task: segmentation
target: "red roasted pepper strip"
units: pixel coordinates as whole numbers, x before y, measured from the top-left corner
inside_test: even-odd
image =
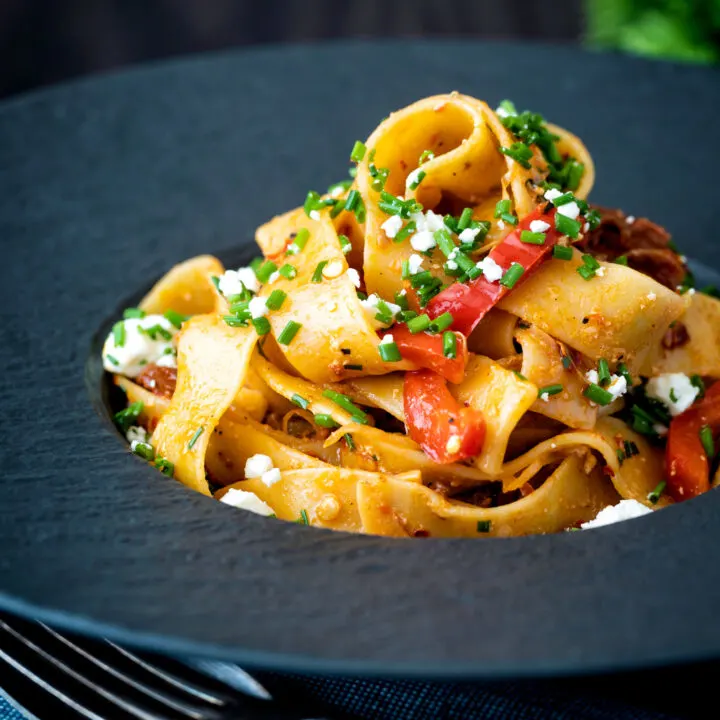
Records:
[[[667,492],[676,501],[682,501],[704,493],[710,488],[710,463],[700,439],[700,429],[706,425],[710,427],[715,437],[720,430],[720,382],[716,382],[706,393],[704,398],[673,419],[670,424],[667,438],[666,457]]]
[[[552,248],[562,236],[555,228],[554,220],[556,211],[553,207],[549,212],[543,212],[547,204],[543,204],[519,222],[518,226],[490,251],[489,256],[505,271],[514,263],[518,263],[525,269],[519,283],[529,276],[550,255]],[[467,283],[455,283],[444,290],[431,300],[425,312],[433,319],[446,312],[450,312],[455,320],[451,328],[468,336],[488,311],[498,303],[510,290],[498,282],[490,282],[482,275],[476,279]],[[520,240],[521,232],[529,229],[530,223],[535,220],[541,220],[549,224],[544,245],[525,243]]]
[[[404,384],[404,401],[405,423],[410,437],[419,444],[427,455],[436,462],[446,464],[460,461],[478,454],[482,448],[485,436],[486,424],[483,416],[479,411],[462,406],[448,391],[446,381],[438,374],[428,370],[406,372]]]
[[[424,332],[412,334],[406,325],[397,324],[388,331],[381,333],[381,337],[389,333],[398,347],[403,358],[412,362],[420,367],[432,370],[451,382],[457,384],[463,380],[468,358],[466,337],[456,332],[456,359],[444,357],[442,334],[432,335]]]

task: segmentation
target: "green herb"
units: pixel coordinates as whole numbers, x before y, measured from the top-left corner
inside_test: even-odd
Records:
[[[594,230],[601,225],[601,215],[597,210],[593,209],[589,209],[585,214],[585,219],[588,224],[590,230]]]
[[[409,309],[409,305],[407,295],[407,293],[403,291],[397,291],[394,296],[394,303],[399,306],[401,310],[405,311]]]
[[[302,325],[296,321],[290,320],[277,337],[278,343],[288,346],[294,338]]]
[[[344,364],[343,367],[345,370],[354,371],[362,371],[363,369],[363,365],[361,364]]]
[[[563,384],[551,384],[538,389],[538,397],[540,398],[544,395],[552,396],[561,393],[563,390]]]
[[[348,254],[352,249],[352,244],[346,235],[340,234],[338,237],[343,254]]]
[[[425,149],[420,155],[418,164],[421,165],[430,160],[434,159],[435,157],[434,153],[430,150]]]
[[[367,424],[369,420],[367,414],[362,409],[355,405],[349,397],[343,394],[329,389],[323,390],[323,396],[329,399],[352,415],[354,420],[362,424]]]
[[[709,425],[705,425],[699,430],[699,435],[702,445],[708,460],[712,460],[715,455],[715,449],[712,431]]]
[[[309,407],[309,401],[298,394],[293,394],[290,399],[293,403],[305,410]]]
[[[518,263],[514,262],[500,280],[500,284],[510,289],[512,289],[523,274],[524,270],[523,266]]]
[[[277,266],[274,262],[270,261],[265,261],[256,271],[255,269],[255,274],[258,280],[263,284],[267,283],[271,275],[277,270]]]
[[[381,342],[378,346],[378,350],[381,358],[384,362],[401,362],[402,357],[396,342]]]
[[[443,356],[452,359],[457,359],[457,338],[455,333],[451,331],[445,331],[443,334]]]
[[[146,316],[146,312],[138,308],[126,308],[123,313],[123,319],[141,319]]]
[[[217,276],[213,275],[210,278],[216,290],[219,294],[222,294],[219,285],[219,279]]]
[[[573,255],[573,251],[571,247],[558,245],[554,245],[552,254],[554,258],[563,260],[567,261],[572,259]]]
[[[617,371],[626,381],[628,387],[631,387],[633,380],[631,375],[627,366],[624,362],[620,362],[617,368]]]
[[[278,271],[280,275],[284,277],[289,280],[294,279],[297,275],[297,269],[293,266],[289,264],[284,264],[286,265],[281,266]]]
[[[605,406],[609,404],[613,401],[614,397],[611,393],[598,385],[594,384],[590,384],[583,392],[583,395],[598,405]]]
[[[690,383],[699,390],[698,394],[697,399],[702,399],[705,394],[705,387],[704,383],[702,379],[699,374],[695,374],[690,377]]]
[[[351,161],[358,163],[362,161],[365,155],[366,151],[366,147],[364,143],[358,140],[354,144],[351,153],[350,157]]]
[[[310,217],[312,212],[321,210],[328,205],[335,203],[334,199],[323,199],[316,191],[309,191],[306,197],[303,207],[305,214]]]
[[[624,266],[628,266],[628,259],[627,255],[623,255],[618,257],[614,260],[615,264],[619,264]]]
[[[445,229],[436,230],[433,235],[434,239],[442,253],[447,257],[448,257],[457,249],[449,231]]]
[[[322,413],[314,415],[314,422],[320,427],[330,429],[335,428],[340,426],[329,414]]]
[[[426,175],[425,171],[420,170],[415,174],[414,178],[408,186],[410,190],[415,190],[419,185],[422,181]]]
[[[261,336],[267,335],[270,331],[271,327],[270,323],[268,319],[264,317],[258,317],[254,318],[251,318],[251,322],[253,325],[258,335]]]
[[[458,221],[457,226],[458,230],[462,231],[468,228],[472,220],[473,211],[472,208],[467,207],[463,209],[463,210]]]
[[[188,320],[190,316],[181,314],[173,310],[166,310],[163,314],[166,319],[174,326],[179,329],[180,329],[183,323]]]
[[[152,461],[155,456],[154,450],[150,444],[143,442],[137,442],[132,449],[133,454],[137,455],[147,461]]]
[[[114,356],[107,353],[105,357],[114,365],[117,366],[120,364],[118,359]]]
[[[144,408],[144,403],[139,401],[132,403],[122,410],[114,414],[113,419],[115,423],[123,433],[126,433],[129,427],[137,424],[138,419]]]
[[[542,245],[545,243],[546,237],[545,233],[539,232],[533,232],[526,230],[522,230],[520,236],[521,242],[529,244]]]
[[[634,441],[629,441],[625,440],[624,443],[624,448],[626,457],[630,458],[634,456],[639,455],[639,449],[637,445]]]
[[[430,333],[437,334],[443,332],[452,325],[454,318],[450,312],[445,312],[433,320],[430,324],[428,329]]]
[[[502,146],[499,148],[500,152],[513,159],[526,169],[530,169],[531,166],[529,161],[533,158],[533,153],[530,147],[524,143],[519,142],[515,142],[508,148]]]
[[[187,448],[189,451],[193,448],[201,434],[203,433],[205,427],[200,426],[195,432],[188,443]]]
[[[563,354],[562,359],[562,363],[563,367],[565,370],[569,370],[571,368],[572,364],[572,359],[568,356]]]
[[[429,316],[425,314],[416,317],[407,322],[407,326],[409,330],[412,334],[416,334],[424,331],[428,329],[431,323]]]
[[[346,201],[344,205],[344,209],[351,212],[355,210],[356,205],[361,198],[359,191],[356,189],[352,189],[348,195]]]
[[[352,180],[348,179],[334,183],[327,188],[327,193],[332,196],[346,192],[350,188],[352,184]]]
[[[318,283],[322,282],[323,278],[322,270],[328,265],[329,260],[324,260],[319,262],[315,269],[311,279],[313,283]]]
[[[114,324],[112,332],[114,345],[117,347],[122,347],[125,345],[126,335],[126,329],[124,323],[120,321]]]
[[[416,224],[414,221],[410,221],[398,232],[393,240],[394,243],[400,243],[407,239],[408,237],[416,231]]]
[[[573,239],[577,239],[582,226],[580,221],[573,219],[561,214],[559,212],[555,214],[555,228],[560,234],[565,235]]]
[[[310,524],[307,511],[303,508],[300,512],[300,516],[297,521],[299,524],[303,524],[307,526],[311,525]]]
[[[307,228],[299,228],[296,233],[292,243],[290,245],[286,251],[286,254],[294,255],[303,250],[311,234]]]
[[[678,398],[673,387],[671,387],[670,390],[669,395],[669,399],[674,403],[678,401]]]
[[[616,453],[618,460],[619,464],[622,465],[625,459],[625,455],[624,451],[620,449],[616,449]]]
[[[508,199],[497,201],[496,206],[494,213],[494,218],[500,218],[504,214],[509,213],[511,209],[511,201]]]
[[[648,501],[652,504],[657,504],[661,496],[665,489],[667,484],[666,480],[661,480],[658,484],[647,496]]]
[[[348,448],[352,451],[354,451],[356,447],[355,444],[354,440],[351,434],[350,433],[346,433],[343,437],[345,441]]]
[[[598,361],[598,373],[599,385],[603,387],[607,386],[611,381],[611,374],[609,370],[609,366],[607,360],[601,357]]]
[[[486,533],[490,532],[491,526],[491,520],[482,520],[477,522],[477,533]]]
[[[248,318],[235,316],[236,315],[226,315],[222,318],[228,326],[233,327],[247,327],[248,322]]]
[[[164,475],[169,477],[173,477],[174,471],[174,464],[168,460],[160,456],[156,456],[154,464],[156,468]]]
[[[279,310],[282,306],[284,302],[287,297],[287,293],[279,289],[274,289],[266,299],[266,304],[267,308],[274,311]]]
[[[518,371],[513,371],[513,372],[517,378],[518,377],[520,380],[527,381],[528,381],[528,378]]]
[[[256,272],[258,268],[262,265],[264,261],[263,257],[258,256],[254,258],[250,261],[249,266],[253,271],[254,272]]]

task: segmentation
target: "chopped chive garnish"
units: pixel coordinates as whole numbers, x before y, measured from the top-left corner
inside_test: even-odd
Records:
[[[361,199],[359,191],[356,189],[352,189],[349,194],[344,205],[344,209],[351,212],[354,211],[358,201]]]
[[[585,216],[586,222],[588,223],[590,230],[595,230],[601,223],[601,217],[599,212],[594,209],[586,211]]]
[[[163,314],[166,319],[174,326],[179,329],[180,329],[182,325],[190,316],[188,315],[183,315],[173,310],[166,310]]]
[[[294,266],[289,264],[286,264],[280,267],[278,271],[280,275],[290,280],[294,279],[297,275],[297,270]]]
[[[343,437],[346,443],[347,447],[351,450],[355,450],[355,445],[354,440],[351,434],[350,433],[346,433]]]
[[[137,442],[132,450],[133,454],[138,456],[147,461],[152,461],[155,455],[154,450],[150,444],[143,442]]]
[[[407,322],[407,326],[409,330],[412,334],[416,334],[424,331],[428,329],[431,323],[430,317],[426,314],[422,314],[412,319]]]
[[[526,169],[530,169],[531,166],[529,161],[533,157],[533,153],[530,147],[524,143],[518,142],[512,144],[509,148],[503,147],[499,148],[500,152],[513,159]]]
[[[545,395],[552,396],[561,393],[563,390],[563,384],[551,384],[538,389],[538,397]]]
[[[409,306],[407,295],[406,293],[401,291],[396,291],[394,298],[394,303],[400,307],[404,311],[408,310]]]
[[[598,359],[598,366],[597,370],[598,374],[599,384],[604,387],[610,383],[611,379],[611,374],[609,370],[608,362],[603,358]]]
[[[329,261],[324,259],[323,261],[319,262],[315,269],[311,279],[313,283],[318,283],[322,282],[323,278],[322,271],[327,265]]]
[[[113,419],[115,423],[123,433],[126,433],[129,427],[136,424],[138,419],[144,408],[144,403],[140,401],[132,403],[122,410],[114,414]]]
[[[669,398],[672,402],[676,403],[678,400],[678,398],[673,387],[671,387],[669,393]]]
[[[306,410],[309,406],[309,401],[298,394],[293,394],[290,399],[293,403]]]
[[[463,210],[457,223],[457,227],[459,231],[463,231],[469,227],[472,220],[473,213],[472,208],[467,207],[463,209]]]
[[[266,335],[270,332],[271,328],[270,323],[267,318],[263,317],[258,317],[256,318],[251,318],[251,321],[258,335],[262,336]]]
[[[514,375],[519,378],[519,379],[524,381],[528,381],[528,378],[518,371],[513,371]]]
[[[583,395],[591,401],[598,405],[605,406],[609,404],[613,401],[614,397],[611,393],[598,385],[594,384],[591,384],[583,391]]]
[[[362,409],[355,405],[349,397],[341,393],[329,389],[323,390],[323,396],[329,399],[342,408],[349,412],[353,417],[353,419],[362,424],[368,424],[368,415]]]
[[[418,288],[428,284],[433,281],[434,277],[430,271],[423,271],[415,274],[410,277],[412,288]]]
[[[334,183],[328,187],[327,192],[329,195],[334,196],[341,194],[345,192],[349,189],[352,184],[352,180],[348,179]]]
[[[450,331],[445,331],[443,334],[443,356],[454,360],[457,356],[457,338],[454,332]]]
[[[164,475],[172,478],[174,471],[174,464],[168,460],[162,457],[157,456],[154,463],[155,467]]]
[[[616,449],[616,455],[619,463],[621,466],[626,458],[624,451],[620,449]]]
[[[364,223],[366,218],[366,208],[362,197],[358,197],[354,210],[356,218],[359,223]]]
[[[512,289],[523,274],[524,270],[523,266],[518,263],[514,262],[500,280],[500,284],[510,289]]]
[[[324,207],[325,205],[320,195],[315,191],[309,191],[306,197],[303,207],[305,214],[310,218],[312,211],[318,211]]]
[[[442,253],[447,257],[449,256],[457,249],[448,230],[444,229],[436,230],[433,235],[434,239]]]
[[[248,319],[243,317],[239,317],[232,315],[226,315],[222,318],[228,326],[233,327],[247,327]]]
[[[124,323],[120,321],[114,324],[112,332],[114,345],[117,347],[122,347],[125,345],[126,335],[126,331]]]
[[[565,370],[569,370],[571,368],[572,364],[572,359],[568,356],[563,354],[562,359],[562,363],[563,367]]]
[[[364,143],[358,140],[354,144],[351,153],[350,157],[351,161],[356,162],[361,162],[365,155],[366,151],[366,147]]]
[[[491,528],[491,520],[482,520],[477,522],[477,532],[482,533],[488,533]]]
[[[314,422],[319,426],[325,428],[331,429],[339,426],[339,424],[334,420],[330,414],[321,413],[314,415]]]
[[[415,190],[419,185],[422,181],[426,175],[425,171],[419,170],[415,175],[413,180],[408,186],[410,190]]]
[[[398,232],[393,240],[394,243],[398,243],[402,242],[406,239],[412,234],[416,231],[416,224],[414,221],[410,221]]]
[[[583,265],[576,268],[577,272],[587,281],[588,281],[595,277],[595,270],[592,269],[584,265]]]
[[[573,256],[573,252],[572,248],[567,246],[555,245],[552,253],[554,258],[564,260],[571,260]]]
[[[455,320],[450,312],[445,312],[433,320],[430,324],[428,329],[430,332],[435,334],[440,333],[448,329]]]
[[[146,317],[146,312],[138,308],[126,308],[123,313],[123,319],[140,319]]]
[[[256,272],[261,265],[262,265],[264,261],[264,257],[256,257],[250,261],[249,266],[253,271],[254,272]]]
[[[702,379],[699,374],[695,374],[690,377],[690,384],[699,389],[698,399],[702,399],[705,394],[705,387],[704,383]],[[629,380],[627,384],[630,384]]]
[[[363,365],[361,364],[344,364],[343,367],[345,370],[356,371],[362,371],[363,369]]]
[[[287,249],[285,254],[291,255],[295,255],[302,251],[309,240],[310,234],[308,228],[299,228]]]
[[[447,229],[456,234],[459,232],[458,223],[458,219],[449,214],[444,216],[443,223]]]
[[[274,262],[270,261],[265,261],[260,267],[255,270],[255,274],[258,280],[263,284],[267,283],[271,275],[277,270],[277,266]]]
[[[496,206],[494,213],[494,218],[500,218],[504,213],[509,213],[511,209],[511,201],[508,199],[497,201]]]
[[[401,279],[408,279],[410,276],[409,261],[406,259],[401,262]]]
[[[555,228],[560,234],[565,235],[573,239],[577,239],[582,226],[580,222],[559,213],[556,213],[555,218]]]
[[[715,457],[715,449],[712,431],[709,425],[705,425],[700,429],[699,434],[702,445],[708,459],[711,460]]]
[[[434,159],[435,155],[431,150],[425,149],[421,154],[419,158],[418,164],[421,165],[430,160]]]
[[[526,230],[522,230],[520,237],[521,242],[529,244],[542,245],[545,243],[546,237],[545,233],[539,232],[533,232]]]
[[[308,515],[306,510],[302,509],[300,512],[300,516],[297,522],[308,526],[310,525]]]
[[[412,310],[408,310],[402,311],[397,315],[397,320],[402,323],[406,323],[413,318],[418,316],[418,313]]]
[[[193,448],[201,434],[203,433],[205,427],[200,426],[195,432],[188,443],[187,448],[189,451]]]
[[[661,480],[658,484],[647,496],[648,501],[652,504],[657,504],[661,496],[664,491],[667,484],[666,480]]]
[[[398,362],[402,360],[402,356],[396,342],[382,342],[378,345],[378,349],[381,359],[385,362]]]
[[[556,208],[574,201],[575,198],[572,192],[567,192],[551,201]]]
[[[107,353],[105,357],[114,365],[117,366],[120,364],[118,359],[114,356]]]
[[[628,266],[628,257],[625,255],[623,255],[618,257],[614,260],[615,264],[619,264],[621,265]]]
[[[290,320],[279,334],[277,338],[278,343],[285,345],[289,345],[296,335],[302,325],[296,321]]]
[[[338,237],[343,254],[348,254],[352,249],[352,244],[346,235],[340,234]]]
[[[288,294],[279,289],[274,289],[266,299],[266,305],[268,309],[273,310],[279,310],[283,304]]]
[[[617,368],[617,372],[625,379],[628,387],[632,387],[632,377],[626,364],[624,363],[620,363]]]
[[[639,449],[634,441],[629,441],[625,440],[623,444],[626,458],[630,458],[634,456],[639,455]]]
[[[341,212],[345,209],[344,204],[341,200],[336,200],[330,211],[330,219],[334,219],[339,216]]]
[[[585,170],[584,164],[572,159],[566,165],[567,172],[565,185],[569,190],[573,191],[577,189],[579,185]]]
[[[214,275],[212,275],[210,279],[218,293],[221,294],[219,283],[220,282],[218,277]]]

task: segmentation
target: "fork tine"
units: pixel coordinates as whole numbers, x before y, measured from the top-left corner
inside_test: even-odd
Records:
[[[122,682],[147,695],[162,704],[166,705],[179,713],[195,720],[202,720],[206,716],[201,709],[178,700],[165,693],[160,692],[120,671],[90,653],[69,639],[42,623],[36,623],[54,638],[98,667]],[[218,700],[218,704],[224,704],[223,700]]]

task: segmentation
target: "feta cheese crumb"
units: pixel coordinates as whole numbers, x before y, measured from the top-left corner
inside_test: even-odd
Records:
[[[260,285],[252,268],[246,267],[242,267],[235,271],[231,270],[226,270],[224,274],[219,279],[218,288],[225,297],[241,294],[244,288],[254,293],[259,291]]]
[[[651,301],[652,301],[656,300],[657,296],[656,293],[652,292],[649,292],[646,296],[647,299]]]
[[[587,222],[585,222],[582,229],[583,233],[587,233],[589,231],[590,227],[589,223]]]
[[[544,193],[544,197],[549,201],[553,201],[564,194],[559,190],[554,188],[550,188]]]
[[[320,219],[320,214],[318,210],[314,210],[310,211],[309,216],[312,220],[317,221],[321,220]]]
[[[668,427],[664,425],[659,423],[655,423],[652,427],[655,432],[661,437],[667,435],[668,431]]]
[[[427,230],[423,230],[412,235],[410,243],[413,249],[419,252],[425,252],[434,248],[436,244],[433,233]]]
[[[448,260],[446,263],[446,268],[453,271],[458,269],[458,263],[452,260]]]
[[[262,454],[255,454],[247,459],[244,470],[245,478],[249,479],[261,477],[265,473],[269,471],[273,468],[273,464],[272,460],[269,456]]]
[[[328,279],[333,279],[337,277],[342,274],[343,270],[343,262],[338,259],[334,259],[327,263],[322,271],[322,276]]]
[[[381,298],[376,294],[371,294],[367,299],[359,301],[364,310],[371,326],[375,329],[384,328],[386,324],[377,319],[378,309],[378,305]],[[392,320],[401,310],[400,306],[388,301],[383,300],[392,315]]]
[[[630,225],[634,223],[636,219],[635,216],[631,215],[630,215],[626,217],[626,223]]]
[[[626,377],[612,374],[610,383],[604,388],[613,395],[613,401],[626,393],[628,389]]]
[[[608,506],[601,510],[594,519],[581,524],[581,529],[589,529],[635,518],[652,512],[652,510],[636,500],[626,499],[621,501],[616,505],[612,506]]]
[[[389,344],[394,342],[394,339],[392,333],[388,333],[381,339],[379,344]]]
[[[480,262],[476,263],[476,267],[482,271],[485,277],[488,282],[495,282],[501,279],[504,273],[502,267],[490,257],[486,255]]]
[[[390,239],[394,239],[403,226],[403,221],[401,217],[394,215],[388,218],[381,226],[386,235]]]
[[[255,494],[251,492],[234,488],[230,488],[220,501],[233,507],[249,511],[264,516],[269,516],[275,514],[272,508]]]
[[[267,316],[268,310],[266,299],[262,297],[253,297],[249,302],[248,307],[252,318],[257,318]]]
[[[412,254],[408,260],[408,266],[410,275],[414,275],[420,272],[424,258],[421,256],[416,254]]]
[[[353,268],[348,268],[346,272],[347,277],[348,277],[354,286],[358,289],[361,287],[361,282],[360,277],[358,271]]]
[[[480,231],[480,228],[470,228],[468,227],[460,232],[458,236],[459,240],[463,243],[469,243],[473,242]],[[452,251],[453,253],[457,253],[457,249]]]
[[[280,273],[278,271],[274,271],[269,277],[268,282],[269,284],[272,283],[276,282],[279,278],[280,277]]]
[[[531,232],[540,233],[544,233],[550,228],[550,224],[541,220],[534,220],[530,223],[529,228]]]
[[[345,191],[345,190],[342,185],[336,185],[332,190],[330,194],[332,198],[337,198],[341,196]]]
[[[261,477],[261,481],[268,487],[270,487],[281,480],[281,471],[277,468],[274,467],[267,471],[263,473]]]
[[[286,250],[286,254],[289,255],[297,255],[300,251],[300,247],[294,242],[290,244],[289,244]]]
[[[595,384],[597,385],[599,381],[598,373],[596,369],[591,369],[585,374],[585,378],[588,383]]]
[[[545,402],[548,402],[549,400],[549,393],[545,392],[540,394],[540,399]]]
[[[580,213],[580,209],[576,202],[572,201],[562,205],[557,208],[557,213],[561,215],[565,216],[571,219],[576,220]]]
[[[419,184],[420,180],[419,179],[420,173],[425,172],[421,168],[417,168],[409,173],[406,179],[406,188],[411,188],[411,186]]]
[[[600,277],[604,277],[606,273],[606,269],[604,266],[600,266],[595,272],[596,276]]]
[[[504,230],[506,226],[504,221],[502,220],[498,220],[497,222],[497,226],[500,230]]]
[[[648,382],[646,388],[647,395],[662,402],[668,409],[672,416],[676,416],[688,409],[699,394],[699,388],[693,385],[684,373],[668,373],[651,378]]]
[[[126,432],[126,438],[129,443],[134,443],[132,442],[147,444],[148,440],[148,434],[146,430],[142,427],[138,426],[130,426]]]
[[[177,358],[174,352],[170,353],[164,353],[161,357],[156,360],[155,365],[159,367],[177,368]]]

